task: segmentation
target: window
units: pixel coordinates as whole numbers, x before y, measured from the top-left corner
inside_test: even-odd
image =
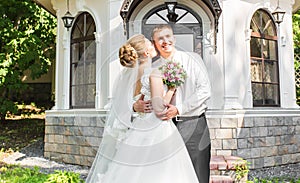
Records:
[[[251,53],[251,81],[252,87],[253,105],[254,107],[265,106],[280,106],[279,91],[279,75],[278,66],[277,43],[276,28],[274,23],[270,15],[266,11],[262,10],[257,10],[254,14],[251,21],[250,29],[252,29],[250,45]]]
[[[71,60],[70,89],[70,108],[95,108],[95,100],[96,78],[96,47],[94,33],[96,29],[94,21],[92,17],[89,13],[84,12],[78,16],[74,23],[71,34]]]
[[[173,28],[174,34],[176,38],[176,47],[178,50],[189,51],[198,53],[203,57],[203,32],[202,21],[200,17],[194,11],[183,5],[177,4],[175,8],[175,12],[178,16],[174,23],[169,22],[167,16],[168,12],[166,6],[164,5],[159,6],[153,9],[148,13],[147,13],[143,19],[143,27],[142,32],[147,38],[151,39],[151,34],[153,29],[156,25],[163,24],[171,24]]]

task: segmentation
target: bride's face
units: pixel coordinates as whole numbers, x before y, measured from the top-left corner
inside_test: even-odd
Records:
[[[146,51],[148,55],[148,57],[152,58],[156,56],[157,54],[156,50],[152,42],[147,39],[146,40],[146,44],[147,50]]]

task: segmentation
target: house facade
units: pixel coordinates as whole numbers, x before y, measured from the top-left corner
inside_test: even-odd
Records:
[[[55,15],[58,19],[55,82],[55,106],[46,113],[45,151],[43,155],[51,159],[68,163],[90,166],[100,143],[106,116],[108,111],[106,107],[111,97],[114,80],[122,68],[118,61],[118,49],[130,36],[140,32],[150,38],[152,27],[158,24],[172,24],[176,38],[177,49],[187,51],[194,51],[201,55],[207,68],[212,87],[212,95],[208,102],[207,116],[212,142],[212,155],[234,155],[242,157],[250,162],[252,168],[258,168],[300,162],[300,112],[299,107],[296,103],[292,24],[292,13],[299,8],[299,1],[291,0],[162,0],[100,0],[71,0],[67,1],[53,0],[37,0],[37,2]],[[278,5],[285,11],[284,19],[280,24],[276,23],[272,13]],[[66,29],[61,19],[68,10],[75,18],[71,27]]]

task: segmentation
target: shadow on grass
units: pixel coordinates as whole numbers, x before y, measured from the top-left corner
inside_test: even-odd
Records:
[[[0,122],[0,150],[1,148],[3,152],[4,151],[11,149],[14,151],[17,151],[35,142],[44,138],[45,126],[45,121],[43,118],[39,119],[31,118],[27,118],[29,119],[8,119],[3,122]]]

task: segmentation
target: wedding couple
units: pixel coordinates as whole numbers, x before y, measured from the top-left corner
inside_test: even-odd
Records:
[[[168,25],[161,25],[154,28],[152,34],[153,44],[141,34],[132,36],[119,50],[120,63],[125,67],[117,79],[113,91],[113,97],[110,112],[106,122],[101,143],[87,179],[86,183],[205,183],[209,183],[210,139],[205,114],[206,107],[205,103],[210,95],[210,85],[206,69],[202,60],[198,54],[179,51],[175,49],[175,39],[172,28]],[[187,74],[183,85],[173,87],[167,86],[163,81],[163,74],[160,67],[171,60],[179,62]],[[156,56],[158,51],[160,58],[152,64],[151,59]],[[132,117],[135,111],[137,116]]]

